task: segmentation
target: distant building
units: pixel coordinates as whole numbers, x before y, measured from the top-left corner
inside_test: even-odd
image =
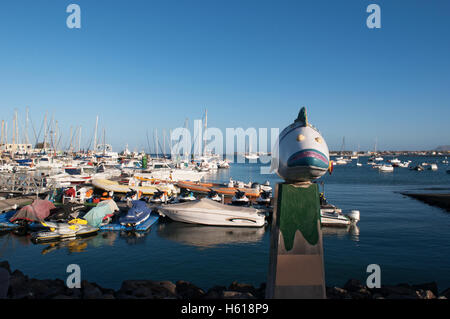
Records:
[[[25,152],[30,153],[33,149],[32,144],[13,144],[7,143],[9,144],[1,144],[0,146],[0,150],[4,152],[15,152],[13,153],[20,152],[20,153]]]

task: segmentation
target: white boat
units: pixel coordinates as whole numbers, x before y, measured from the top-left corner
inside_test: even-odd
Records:
[[[259,155],[258,155],[255,153],[249,153],[245,155],[245,158],[249,160],[254,160],[259,159]]]
[[[384,165],[379,166],[378,168],[380,172],[392,172],[394,171],[394,167],[391,165],[384,164]]]
[[[374,160],[377,161],[383,161],[384,160],[383,157],[379,156],[377,158],[376,156]]]
[[[280,133],[273,155],[272,164],[272,169],[276,171],[279,176],[288,182],[310,182],[322,176],[331,169],[329,151],[328,146],[318,130],[309,123],[307,118],[306,109],[303,107],[300,111],[297,119]]]
[[[430,164],[430,165],[429,169],[433,171],[439,170],[438,169],[438,168],[437,164],[434,163]]]
[[[408,168],[410,163],[412,162],[408,161],[406,162],[402,162],[398,164],[398,167],[403,168]]]
[[[242,207],[222,204],[207,198],[204,198],[196,201],[174,204],[162,205],[158,207],[158,211],[161,215],[166,216],[173,220],[187,223],[207,225],[222,226],[263,227],[265,223],[265,215],[257,209],[249,207]]]
[[[336,227],[347,226],[357,222],[359,219],[352,220],[350,217],[341,213],[340,210],[327,210],[322,209],[320,210],[321,216],[321,225],[324,226],[332,226]],[[360,213],[358,211],[352,211],[354,215],[355,216],[356,216],[356,212]]]
[[[337,160],[332,162],[336,165],[346,165],[348,162],[346,160],[342,159],[335,159]]]
[[[389,163],[394,164],[399,164],[402,162],[397,158],[395,158],[389,161],[391,162]]]

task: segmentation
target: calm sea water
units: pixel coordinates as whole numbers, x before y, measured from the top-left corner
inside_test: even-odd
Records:
[[[434,190],[444,193],[450,192],[450,174],[446,173],[450,166],[444,165],[439,157],[409,157],[415,165],[424,162],[438,162],[439,170],[418,172],[397,167],[393,173],[381,173],[369,166],[357,167],[355,163],[335,167],[333,174],[323,177],[325,193],[328,200],[344,210],[357,209],[361,211],[361,219],[357,228],[345,229],[323,228],[324,242],[325,274],[327,285],[342,285],[350,278],[357,278],[365,282],[367,264],[380,264],[382,283],[391,284],[404,282],[415,283],[437,281],[441,290],[450,286],[450,214],[443,210],[401,195],[399,191],[411,191]],[[13,269],[19,269],[32,278],[67,278],[66,266],[73,263],[80,265],[83,279],[96,282],[105,287],[117,289],[125,279],[186,280],[206,289],[216,285],[228,285],[235,280],[256,285],[266,281],[269,257],[270,237],[270,227],[255,229],[199,226],[174,222],[157,222],[149,232],[139,237],[117,232],[101,233],[95,237],[50,245],[32,244],[27,237],[18,237],[9,233],[0,235],[0,260],[8,260]],[[275,175],[260,175],[260,163],[234,163],[229,170],[221,170],[215,175],[208,176],[209,180],[228,181],[230,177],[237,180],[263,182],[268,179],[273,186],[281,180]]]

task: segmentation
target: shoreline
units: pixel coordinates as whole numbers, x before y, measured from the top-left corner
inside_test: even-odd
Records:
[[[138,280],[127,280],[123,281],[120,289],[116,290],[102,287],[95,283],[84,280],[81,283],[81,288],[68,288],[62,279],[38,279],[30,278],[17,269],[13,271],[10,268],[8,261],[0,261],[0,299],[176,299],[180,300],[195,299],[265,299],[265,292],[266,284],[262,283],[258,288],[246,283],[232,282],[228,287],[222,286],[213,286],[206,291],[189,282],[180,280],[176,282],[166,281]],[[432,282],[412,285],[407,284],[383,285],[379,288],[369,289],[358,280],[351,279],[342,287],[326,287],[327,299],[450,299],[450,288],[440,291],[436,283]]]

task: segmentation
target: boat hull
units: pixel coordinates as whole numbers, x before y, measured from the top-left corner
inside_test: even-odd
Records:
[[[265,215],[258,213],[258,210],[251,208],[226,207],[230,205],[220,204],[208,199],[203,199],[200,201],[209,201],[209,207],[196,207],[194,203],[188,203],[168,205],[163,205],[158,208],[159,213],[166,216],[175,221],[194,224],[221,226],[256,227],[261,227],[265,225]],[[194,205],[183,205],[185,204],[194,204]]]

